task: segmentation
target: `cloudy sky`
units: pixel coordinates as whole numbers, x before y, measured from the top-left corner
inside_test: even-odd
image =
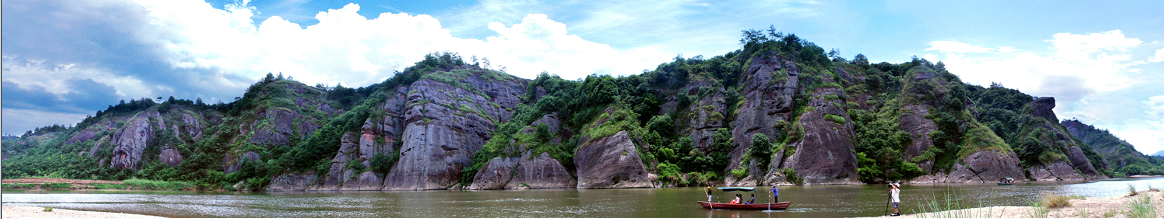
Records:
[[[592,74],[634,75],[678,56],[716,56],[739,48],[740,29],[765,29],[771,25],[786,33],[794,33],[825,48],[838,48],[846,58],[862,52],[873,61],[904,62],[915,56],[942,62],[969,83],[987,86],[994,81],[1036,96],[1054,96],[1058,101],[1057,114],[1064,119],[1074,118],[1109,130],[1148,154],[1164,149],[1164,43],[1164,4],[1152,1],[977,1],[970,3],[892,0],[884,1],[745,0],[711,1],[689,0],[638,1],[570,0],[548,2],[535,0],[519,1],[362,1],[86,0],[65,1],[7,0],[2,4],[3,105],[3,134],[17,134],[44,125],[74,123],[121,100],[163,96],[227,103],[267,72],[279,72],[309,84],[364,86],[382,81],[434,50],[488,58],[495,68],[504,66],[509,73],[529,78],[544,70],[570,79]]]

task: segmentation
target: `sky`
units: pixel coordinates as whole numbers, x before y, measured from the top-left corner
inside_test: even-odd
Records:
[[[942,63],[966,83],[988,86],[993,82],[1036,96],[1056,97],[1059,119],[1076,119],[1109,131],[1148,154],[1164,149],[1164,42],[1164,5],[1154,1],[980,1],[964,2],[891,0],[873,1],[761,0],[702,1],[698,0],[628,1],[587,0],[375,1],[95,0],[55,1],[33,0],[7,0],[2,2],[2,133],[18,135],[36,127],[56,124],[71,125],[121,100],[174,96],[183,99],[201,99],[206,103],[229,102],[266,73],[281,73],[305,83],[358,87],[378,83],[433,52],[446,51],[489,60],[492,67],[528,79],[544,71],[574,80],[592,74],[635,75],[678,57],[715,56],[739,49],[740,30],[773,28],[786,33],[794,33],[827,49],[838,49],[845,58],[864,53],[872,62],[904,62],[915,56]]]

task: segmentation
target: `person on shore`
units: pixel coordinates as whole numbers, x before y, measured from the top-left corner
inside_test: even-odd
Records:
[[[712,202],[712,191],[709,185],[707,188],[706,186],[706,193],[708,200],[708,202]]]
[[[754,204],[755,202],[755,194],[753,194],[755,193],[751,194],[751,199],[748,201],[743,203],[746,204]]]
[[[773,186],[771,191],[770,192],[773,196],[773,202],[774,202],[778,203],[778,199],[779,195],[778,190],[776,186]]]
[[[888,192],[891,198],[894,213],[889,216],[899,216],[900,190],[900,184],[898,183],[890,183],[890,188]]]
[[[734,199],[730,201],[730,204],[740,204],[742,199],[742,197],[741,195],[737,193]]]

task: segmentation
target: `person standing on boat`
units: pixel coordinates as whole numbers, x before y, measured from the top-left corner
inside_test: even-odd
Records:
[[[778,204],[778,196],[779,198],[778,190],[776,186],[773,186],[771,191],[770,192],[773,196],[773,202],[777,202]]]
[[[706,186],[706,194],[708,198],[708,202],[712,202],[712,191],[709,185],[707,188]]]
[[[900,184],[898,183],[890,183],[889,195],[890,195],[894,212],[891,216],[899,216],[900,190]]]

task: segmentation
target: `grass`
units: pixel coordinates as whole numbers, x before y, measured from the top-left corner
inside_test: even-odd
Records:
[[[1073,196],[1051,195],[1045,195],[1040,201],[1036,202],[1039,207],[1050,208],[1057,208],[1070,207],[1071,205],[1069,200],[1074,198]]]
[[[91,183],[90,185],[94,186],[97,189],[123,189],[127,188],[125,185],[121,184],[98,183],[97,183]]]
[[[989,203],[994,203],[994,194],[992,191],[990,199],[985,202],[981,202],[975,207],[956,200],[961,200],[961,195],[955,192],[945,193],[944,197],[935,195],[933,198],[924,198],[921,204],[919,205],[921,213],[914,213],[919,217],[950,218],[983,218],[993,216],[993,206],[982,209],[968,210],[972,208],[984,207]]]
[[[45,212],[52,212],[53,210],[53,208],[51,207],[44,207],[43,210]]]
[[[1151,196],[1145,196],[1142,198],[1134,199],[1128,204],[1130,205],[1126,216],[1132,218],[1156,218],[1158,215],[1154,206],[1151,202]]]
[[[135,187],[139,189],[154,190],[179,190],[191,188],[195,188],[197,186],[193,183],[180,181],[168,181],[148,180],[132,178],[124,181],[124,184],[128,186]]]
[[[1137,190],[1133,184],[1129,183],[1128,184],[1129,196],[1135,196],[1139,194]]]

